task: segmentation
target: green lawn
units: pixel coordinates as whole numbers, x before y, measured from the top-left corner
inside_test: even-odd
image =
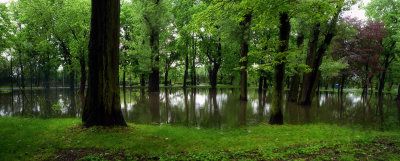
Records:
[[[314,125],[286,125],[280,126],[262,125],[237,129],[200,129],[166,125],[160,126],[131,124],[127,127],[107,128],[96,127],[90,128],[82,128],[80,119],[46,119],[14,118],[1,117],[0,122],[0,160],[64,160],[69,159],[92,160],[142,160],[146,159],[155,160],[235,160],[242,159],[277,160],[311,159],[320,160],[400,160],[400,134],[398,129],[384,132],[352,127],[322,124]]]

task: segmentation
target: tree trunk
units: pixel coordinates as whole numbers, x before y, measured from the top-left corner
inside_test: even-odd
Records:
[[[145,87],[146,83],[145,79],[146,81],[145,76],[145,75],[143,72],[140,76],[140,86]]]
[[[112,126],[119,125],[126,126],[126,124],[122,114],[120,101],[119,78],[119,60],[120,12],[120,1],[102,1],[92,0],[92,8],[91,25],[89,47],[89,75],[88,86],[85,105],[83,111],[82,119],[83,123],[86,127],[97,126]]]
[[[84,94],[86,83],[86,64],[84,56],[84,55],[83,51],[82,54],[80,58],[81,77],[80,83],[80,87],[78,93],[79,96],[82,103],[82,107],[84,107],[85,101]]]
[[[196,69],[195,65],[196,53],[196,43],[194,35],[193,38],[193,44],[192,46],[193,52],[191,72],[191,85],[193,85],[193,86],[197,85],[196,80]]]
[[[188,71],[189,66],[188,53],[186,53],[185,62],[185,68],[184,75],[183,84],[183,88],[186,88],[187,86]]]
[[[166,59],[165,66],[164,81],[164,86],[168,86],[169,82],[168,81],[168,76],[169,72],[168,74],[169,70],[169,58],[167,57]]]
[[[379,86],[378,95],[382,96],[381,95],[383,94],[383,90],[385,85],[385,81],[386,73],[390,63],[389,62],[389,55],[388,53],[385,57],[384,62],[385,60],[384,65],[384,71],[383,69],[382,74],[379,81]]]
[[[159,62],[159,34],[158,30],[152,27],[151,28],[150,40],[151,50],[151,72],[149,75],[149,92],[158,92],[160,91],[159,86],[159,66],[158,68]]]
[[[123,91],[125,91],[126,87],[126,73],[127,72],[123,71],[123,79],[122,83],[123,87]]]
[[[341,79],[341,81],[340,92],[339,92],[342,96],[344,87],[346,76],[343,75]]]
[[[250,36],[249,31],[251,20],[252,15],[251,14],[247,14],[244,16],[244,20],[241,22],[240,23],[242,38],[241,36],[240,51],[240,59],[239,63],[240,67],[240,100],[247,101],[247,65],[248,59],[247,57],[248,53],[248,49],[249,45],[248,42],[250,38],[248,37]]]
[[[309,50],[306,63],[313,69],[310,73],[305,73],[303,77],[303,83],[301,95],[299,102],[300,105],[304,105],[308,106],[311,105],[314,94],[318,84],[320,78],[318,76],[320,72],[319,68],[322,63],[322,59],[332,40],[335,35],[336,30],[336,26],[341,9],[342,8],[338,7],[338,11],[332,19],[330,23],[328,28],[328,32],[326,35],[324,40],[317,50],[318,40],[319,35],[320,31],[320,25],[318,24],[314,26],[313,31],[314,31],[313,36],[309,44]]]
[[[217,79],[218,73],[222,59],[222,46],[220,42],[221,40],[221,38],[219,38],[219,41],[217,47],[217,58],[215,58],[212,60],[210,59],[211,62],[213,62],[213,66],[210,75],[210,81],[211,87],[212,89],[216,89],[217,83]],[[208,50],[207,51],[208,53]]]
[[[261,71],[260,74],[258,84],[258,91],[260,94],[263,90],[263,82],[264,78],[261,74]]]
[[[299,87],[300,83],[300,77],[299,73],[296,73],[292,78],[292,80],[289,93],[289,97],[288,101],[291,102],[297,102],[298,96]]]
[[[279,124],[279,125],[283,124],[283,116],[282,112],[283,104],[284,86],[285,70],[285,65],[286,55],[281,55],[283,56],[277,57],[275,61],[280,62],[280,63],[275,66],[274,79],[273,93],[272,97],[272,101],[271,116],[269,122],[271,124]],[[280,19],[279,35],[279,39],[280,43],[278,52],[283,53],[287,51],[289,46],[289,38],[291,26],[290,25],[290,19],[287,13],[281,13],[279,17]]]

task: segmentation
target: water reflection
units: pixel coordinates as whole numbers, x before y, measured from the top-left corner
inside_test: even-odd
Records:
[[[140,124],[153,124],[157,125],[168,124],[197,127],[200,128],[226,128],[255,125],[262,123],[268,123],[272,98],[270,93],[263,92],[259,93],[256,89],[249,89],[248,101],[239,101],[239,89],[190,89],[166,88],[158,93],[150,93],[143,89],[127,88],[125,92],[121,91],[121,104],[123,115],[128,122],[132,122]],[[395,102],[390,94],[383,97],[373,96],[366,99],[357,93],[351,93],[340,95],[333,93],[324,92],[317,95],[311,107],[305,107],[290,103],[285,103],[283,110],[284,123],[293,124],[329,123],[340,124],[355,124],[376,127],[391,127],[400,125],[400,101]],[[81,102],[78,97],[77,92],[66,89],[50,90],[17,91],[6,93],[0,93],[0,116],[16,116],[46,118],[63,117],[80,117],[81,109]]]

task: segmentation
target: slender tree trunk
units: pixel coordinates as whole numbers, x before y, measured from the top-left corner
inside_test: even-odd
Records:
[[[140,86],[145,87],[146,85],[146,80],[145,82],[146,78],[145,80],[145,75],[143,72],[140,76]]]
[[[79,62],[80,60],[80,68],[81,72],[80,87],[78,93],[79,96],[82,103],[82,107],[84,107],[85,101],[84,92],[85,94],[86,80],[86,64],[84,56],[84,55],[83,51],[81,55]]]
[[[294,76],[293,75],[292,80],[289,93],[289,97],[288,101],[291,102],[297,102],[299,93],[300,77],[300,76],[297,65],[295,69],[296,72]],[[304,42],[304,36],[301,32],[297,38],[297,48],[300,49]]]
[[[383,91],[385,84],[386,73],[390,63],[389,62],[389,54],[387,54],[384,60],[385,60],[384,65],[385,68],[384,69],[382,72],[379,82],[379,86],[378,95],[380,95],[380,97],[383,93]]]
[[[22,89],[25,89],[25,79],[24,70],[24,66],[22,60],[22,54],[23,53],[19,52],[19,58],[20,72],[21,81],[20,86],[21,84]]]
[[[112,126],[119,125],[126,126],[126,124],[122,114],[120,101],[119,78],[119,67],[120,15],[120,1],[102,1],[92,0],[92,8],[91,25],[89,47],[89,75],[88,86],[85,104],[82,117],[83,124],[87,127],[99,125],[100,126]]]
[[[285,65],[286,55],[283,55],[283,56],[276,58],[276,62],[281,62],[275,66],[274,79],[273,93],[272,97],[272,101],[271,116],[269,122],[271,124],[279,124],[279,125],[283,124],[283,116],[282,112],[283,104],[284,86],[285,70]],[[289,46],[289,37],[291,28],[289,15],[286,13],[281,13],[279,17],[280,18],[279,37],[280,43],[278,52],[283,53],[287,51]]]
[[[251,20],[252,15],[251,14],[247,14],[244,16],[244,20],[241,22],[240,23],[242,38],[241,36],[240,53],[240,63],[239,61],[240,69],[240,100],[247,101],[247,67],[248,57],[247,59],[248,53],[248,49],[249,45],[248,42],[250,38],[248,37],[250,36],[249,31]]]
[[[193,44],[192,46],[193,52],[191,72],[191,84],[195,86],[196,84],[197,86],[196,77],[196,69],[195,65],[196,65],[195,61],[196,57],[196,43],[194,35],[193,38]]]
[[[341,77],[341,81],[340,92],[339,92],[342,96],[343,92],[343,88],[344,90],[346,76],[344,75]]]
[[[168,76],[169,72],[168,74],[169,70],[169,58],[167,57],[166,59],[165,66],[164,81],[164,86],[168,86],[169,82],[168,81]]]
[[[184,73],[183,86],[185,89],[187,86],[187,82],[188,74],[189,62],[188,57],[188,53],[186,53],[185,62],[185,69]]]
[[[122,83],[123,87],[123,91],[125,91],[126,87],[126,73],[127,72],[123,71],[123,82]]]

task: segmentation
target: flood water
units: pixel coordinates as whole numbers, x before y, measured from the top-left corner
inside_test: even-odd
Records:
[[[239,89],[219,89],[215,90],[205,89],[162,88],[160,93],[149,93],[143,89],[133,88],[127,88],[125,93],[121,91],[121,103],[122,111],[126,121],[141,124],[151,124],[160,125],[167,124],[189,126],[200,128],[228,128],[254,125],[268,123],[272,97],[271,93],[266,92],[259,94],[256,89],[249,89],[247,102],[243,102],[239,101]],[[343,125],[347,124],[378,128],[386,128],[399,127],[400,123],[400,109],[394,100],[395,96],[390,95],[386,95],[379,99],[376,95],[365,99],[358,93],[346,93],[339,97],[337,93],[321,92],[314,100],[312,107],[304,107],[291,103],[286,103],[283,110],[284,124],[304,124],[323,123]],[[0,93],[0,116],[13,116],[43,118],[57,118],[80,117],[81,113],[81,102],[76,92],[66,89],[52,89],[48,90],[33,90],[6,92]]]

